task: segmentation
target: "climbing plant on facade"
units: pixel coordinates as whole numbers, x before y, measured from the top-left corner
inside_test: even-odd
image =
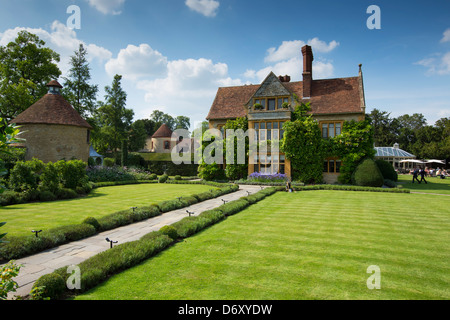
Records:
[[[301,103],[296,106],[291,121],[286,122],[283,127],[284,131],[284,137],[281,144],[281,151],[285,153],[286,159],[291,160],[292,176],[293,180],[299,180],[305,183],[313,183],[315,184],[322,183],[323,177],[323,159],[325,158],[324,147],[321,131],[317,122],[308,112],[311,108],[309,103],[305,104]]]

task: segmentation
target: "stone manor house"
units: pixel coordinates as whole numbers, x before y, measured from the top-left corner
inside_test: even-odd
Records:
[[[312,71],[313,55],[311,46],[304,46],[301,51],[303,58],[303,81],[291,82],[289,76],[277,76],[271,72],[261,84],[219,88],[214,101],[207,117],[210,127],[218,129],[224,132],[224,127],[227,121],[241,117],[247,117],[249,122],[249,129],[255,129],[256,136],[251,138],[259,142],[267,140],[283,138],[283,123],[290,120],[295,104],[294,95],[298,97],[299,103],[306,103],[310,102],[313,118],[317,120],[322,131],[323,138],[333,137],[341,133],[344,121],[361,121],[365,119],[365,101],[362,70],[359,64],[359,75],[355,77],[314,80]],[[268,174],[275,173],[283,173],[291,178],[291,166],[289,160],[282,154],[270,154],[265,152],[254,156],[254,164],[249,165],[248,173],[259,172]],[[341,160],[336,158],[328,158],[324,164],[324,181],[328,183],[336,182],[340,172]]]

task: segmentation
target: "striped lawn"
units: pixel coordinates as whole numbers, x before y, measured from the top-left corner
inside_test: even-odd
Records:
[[[450,198],[445,196],[336,191],[307,191],[292,194],[278,193],[226,220],[174,246],[142,264],[113,277],[107,282],[77,298],[83,300],[119,299],[123,300],[138,299],[198,299],[202,300],[265,299],[273,300],[328,299],[450,299],[450,249]],[[368,267],[374,265],[379,266],[381,273],[381,290],[371,290],[367,289]]]
[[[87,217],[99,218],[108,214],[123,210],[130,209],[130,207],[146,206],[163,201],[175,199],[180,196],[186,196],[207,191],[214,188],[204,185],[185,184],[181,185],[171,184],[138,184],[136,185],[131,185],[108,187],[94,189],[87,197],[53,202],[21,204],[0,208],[0,221],[8,223],[0,229],[2,233],[8,232],[8,236],[31,235],[30,231],[34,229],[49,229],[55,227],[81,223]]]

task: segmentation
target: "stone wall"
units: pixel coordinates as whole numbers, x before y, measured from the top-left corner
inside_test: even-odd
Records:
[[[56,162],[63,159],[67,160],[78,159],[87,162],[89,157],[88,129],[80,127],[61,125],[33,124],[25,124],[20,127],[21,133],[20,138],[25,139],[24,145],[27,149],[25,159],[30,160],[36,157],[44,162]]]

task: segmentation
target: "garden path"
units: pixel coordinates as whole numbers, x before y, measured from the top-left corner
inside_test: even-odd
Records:
[[[223,203],[222,199],[226,201],[232,201],[248,195],[248,192],[255,193],[261,189],[261,186],[241,185],[239,191],[195,204],[189,207],[168,212],[156,217],[147,220],[100,233],[94,236],[78,241],[73,242],[24,258],[16,260],[17,265],[22,265],[19,276],[14,279],[19,285],[18,291],[8,297],[13,299],[13,296],[27,296],[30,292],[35,281],[43,275],[51,273],[55,270],[65,266],[76,265],[93,256],[110,248],[110,244],[104,239],[108,238],[114,241],[118,241],[119,244],[137,240],[143,236],[153,231],[158,231],[161,227],[172,224],[187,216],[186,210],[193,212],[197,215],[205,211],[220,207]]]

